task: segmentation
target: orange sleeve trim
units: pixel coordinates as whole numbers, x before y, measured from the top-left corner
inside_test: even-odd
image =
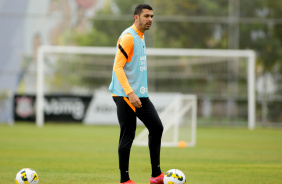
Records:
[[[136,112],[136,108],[133,106],[127,97],[123,97],[125,101],[131,108],[134,112]]]

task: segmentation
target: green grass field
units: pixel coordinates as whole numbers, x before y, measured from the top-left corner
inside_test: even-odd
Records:
[[[119,177],[117,147],[119,132],[119,127],[115,126],[86,126],[73,124],[69,125],[62,125],[48,124],[42,128],[38,128],[34,125],[28,124],[17,124],[14,126],[0,125],[0,184],[7,184],[14,183],[15,174],[21,169],[27,167],[32,168],[37,171],[40,180],[38,184],[119,184]],[[185,174],[187,178],[187,183],[192,184],[275,184],[282,183],[282,129],[264,129],[258,128],[250,132],[247,128],[204,128],[200,127],[197,131],[197,145],[193,148],[162,148],[161,157],[161,165],[163,172],[173,168],[182,170]],[[150,167],[148,147],[132,147],[130,167],[130,177],[138,184],[148,184],[150,175]],[[138,132],[142,129],[138,128]]]

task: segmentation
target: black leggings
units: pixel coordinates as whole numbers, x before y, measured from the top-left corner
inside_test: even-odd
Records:
[[[118,151],[119,155],[119,169],[122,171],[128,171],[130,151],[133,141],[135,137],[136,125],[136,116],[144,123],[149,132],[148,140],[149,140],[148,144],[150,153],[151,164],[152,168],[152,173],[160,172],[155,170],[160,170],[160,159],[161,139],[163,130],[163,126],[161,121],[156,111],[154,106],[149,98],[140,98],[142,104],[142,108],[136,108],[136,112],[130,107],[123,97],[113,97],[114,100],[117,106],[117,113],[118,119],[120,126],[120,135]]]

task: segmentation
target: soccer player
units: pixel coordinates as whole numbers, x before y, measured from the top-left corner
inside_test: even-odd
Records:
[[[135,8],[134,15],[134,22],[132,26],[124,30],[117,42],[117,49],[113,69],[112,80],[109,89],[112,93],[113,99],[117,107],[117,114],[120,127],[120,134],[118,152],[119,157],[120,181],[121,184],[135,184],[130,178],[128,173],[130,152],[133,141],[135,137],[136,125],[137,116],[144,124],[149,132],[149,139],[148,143],[150,155],[151,167],[152,171],[150,181],[151,184],[163,184],[164,173],[161,172],[160,163],[160,158],[161,140],[163,129],[162,123],[152,103],[148,97],[147,72],[146,47],[145,44],[144,32],[150,29],[153,21],[153,10],[151,6],[146,4],[140,4]]]

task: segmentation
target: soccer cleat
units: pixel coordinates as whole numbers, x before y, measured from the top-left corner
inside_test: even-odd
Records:
[[[164,173],[162,173],[158,176],[156,177],[152,177],[151,175],[150,184],[163,184]]]
[[[136,183],[131,180],[129,180],[127,181],[119,184],[134,184]]]

